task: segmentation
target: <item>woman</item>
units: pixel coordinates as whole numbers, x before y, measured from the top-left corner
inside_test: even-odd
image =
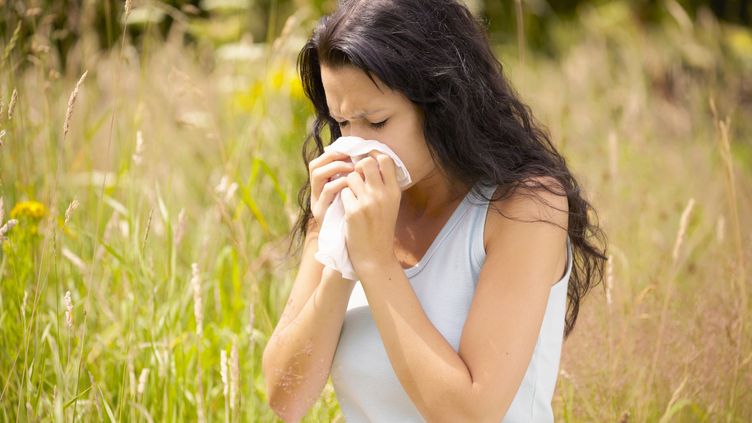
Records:
[[[479,421],[553,421],[551,402],[556,381],[562,342],[574,326],[582,297],[602,278],[605,253],[588,240],[594,236],[605,242],[605,234],[589,220],[592,209],[559,154],[504,77],[483,30],[464,5],[452,0],[353,0],[341,2],[337,10],[321,20],[297,59],[305,93],[316,109],[316,121],[302,151],[310,179],[299,195],[301,214],[293,233],[304,238],[301,265],[285,308],[264,352],[263,367],[271,408],[286,421],[298,421],[316,401],[330,374],[343,414],[348,422]],[[313,259],[324,212],[340,192],[346,215],[346,246],[359,281],[351,281]],[[397,186],[395,164],[389,156],[375,151],[353,166],[347,156],[323,151],[325,130],[329,131],[329,143],[346,134],[380,141],[392,149],[407,167],[413,182],[402,190]]]

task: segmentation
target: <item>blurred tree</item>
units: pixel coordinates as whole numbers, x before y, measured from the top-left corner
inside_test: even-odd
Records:
[[[133,0],[134,7],[128,22],[129,35],[138,37],[151,28],[158,34],[166,36],[176,20],[188,22],[191,29],[186,35],[186,42],[192,42],[205,36],[213,44],[236,41],[248,33],[255,42],[265,42],[279,34],[287,17],[298,9],[307,7],[315,17],[330,12],[336,5],[336,0]],[[21,21],[21,29],[14,48],[16,57],[27,58],[48,48],[53,50],[56,66],[65,71],[67,64],[67,53],[84,31],[93,31],[100,48],[112,48],[118,41],[123,31],[124,0],[0,0],[0,37],[3,46],[7,46],[17,25]],[[720,19],[749,27],[752,23],[752,6],[750,0],[550,0],[461,0],[486,23],[490,38],[495,42],[517,42],[517,1],[521,9],[525,41],[528,48],[545,51],[553,46],[550,30],[552,22],[575,19],[580,8],[620,2],[626,5],[639,20],[652,24],[659,23],[667,16],[666,5],[670,2],[677,2],[694,18],[702,8],[710,10]]]

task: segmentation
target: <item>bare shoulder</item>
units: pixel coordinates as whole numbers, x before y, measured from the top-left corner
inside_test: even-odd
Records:
[[[525,232],[525,226],[532,231],[532,225],[545,225],[550,228],[552,236],[555,231],[560,233],[558,237],[564,239],[568,228],[568,200],[566,195],[558,195],[557,193],[564,194],[564,190],[560,183],[553,177],[535,177],[516,189],[510,197],[490,202],[486,218],[484,236],[484,247],[487,252],[490,243],[496,242],[506,234],[511,235],[513,226]],[[539,186],[544,184],[548,189]],[[499,191],[498,186],[494,195]]]

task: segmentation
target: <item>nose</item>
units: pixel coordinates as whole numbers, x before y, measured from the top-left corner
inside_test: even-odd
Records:
[[[363,124],[351,122],[343,128],[339,128],[342,136],[353,136],[362,138],[365,140],[374,139],[375,132]]]

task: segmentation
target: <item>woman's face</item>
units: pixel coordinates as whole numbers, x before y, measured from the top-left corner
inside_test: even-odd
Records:
[[[386,145],[394,151],[407,168],[412,180],[410,187],[434,171],[435,166],[427,147],[422,128],[422,114],[419,108],[410,101],[400,92],[394,91],[387,87],[375,76],[376,86],[361,69],[351,66],[344,66],[336,68],[321,65],[321,76],[331,117],[338,122],[343,136],[357,136],[367,140],[376,140]]]

